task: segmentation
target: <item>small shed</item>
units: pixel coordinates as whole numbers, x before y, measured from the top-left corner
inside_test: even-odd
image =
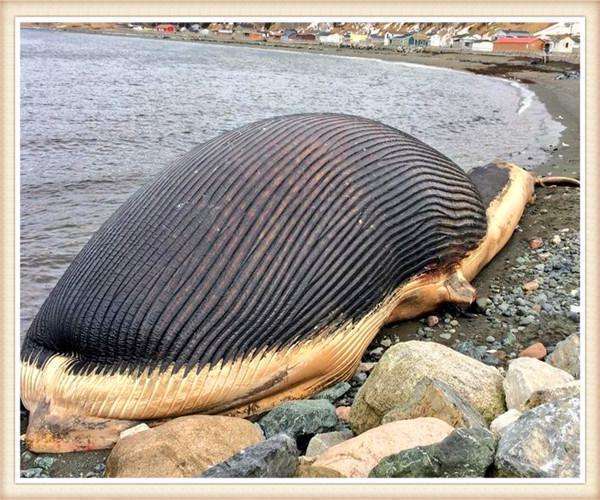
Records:
[[[368,38],[368,34],[356,33],[350,33],[350,41],[352,45],[354,45],[359,43],[366,42]]]
[[[290,42],[294,40],[298,34],[296,30],[292,29],[288,29],[284,30],[281,36],[281,41],[286,42]]]
[[[539,38],[535,37],[506,37],[500,38],[494,41],[493,50],[495,52],[515,52],[528,53],[543,52],[544,50],[545,42]]]
[[[454,49],[465,50],[470,50],[473,48],[473,44],[478,41],[471,36],[467,35],[454,36],[452,42],[452,46]]]
[[[452,34],[439,32],[430,36],[430,46],[435,47],[447,47],[451,46],[452,42]]]
[[[494,47],[494,45],[492,41],[488,40],[478,40],[473,42],[471,47],[473,51],[486,52],[492,52]]]
[[[342,35],[338,33],[332,33],[334,34],[320,35],[319,36],[319,42],[323,44],[330,45],[339,45],[342,43],[343,39]]]
[[[409,40],[409,45],[411,45],[415,47],[425,47],[429,45],[429,37],[426,35],[422,33],[416,33],[412,35],[411,36]]]
[[[555,35],[546,37],[551,45],[549,49],[551,53],[572,53],[576,46],[576,42],[571,36],[567,35]]]
[[[396,46],[411,48],[418,48],[425,47],[429,45],[429,37],[421,33],[414,33],[401,36],[394,36],[391,40],[391,45]]]
[[[169,33],[167,34],[175,33],[176,29],[175,25],[173,24],[158,24],[156,28],[158,32],[165,33]]]

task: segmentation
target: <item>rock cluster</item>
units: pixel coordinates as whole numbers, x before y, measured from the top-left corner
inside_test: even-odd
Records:
[[[562,368],[575,372],[573,360],[578,359],[578,339],[569,338],[545,361],[526,356],[513,359],[505,372],[434,342],[410,341],[390,346],[377,363],[364,363],[358,370],[366,376],[351,406],[333,406],[345,401],[354,384],[338,383],[307,400],[284,402],[260,417],[256,424],[241,418],[197,415],[177,418],[151,428],[141,424],[124,432],[107,459],[105,476],[110,477],[190,477],[223,478],[344,477],[350,478],[471,477],[576,477],[579,473],[579,381]],[[47,477],[54,458],[31,455],[21,477]]]
[[[141,424],[122,433],[103,467],[86,476],[129,477],[279,478],[291,477],[400,478],[433,477],[449,478],[498,477],[577,477],[579,473],[580,383],[574,378],[575,360],[579,358],[578,338],[570,337],[544,361],[526,356],[512,359],[506,372],[436,343],[412,341],[391,345],[377,363],[363,363],[357,372],[365,375],[350,407],[342,405],[357,383],[339,383],[322,391],[309,400],[284,402],[258,418],[257,423],[241,418],[199,415],[180,417],[153,427]],[[31,455],[20,475],[27,478],[48,477],[54,458]]]

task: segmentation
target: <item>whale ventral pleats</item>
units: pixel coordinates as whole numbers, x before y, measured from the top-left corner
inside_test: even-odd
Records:
[[[86,370],[91,366],[117,369],[156,366],[190,370],[248,356],[257,352],[282,349],[364,317],[411,277],[462,259],[486,234],[486,190],[441,153],[403,132],[370,119],[338,114],[300,114],[267,119],[221,135],[191,150],[127,200],[81,250],[39,311],[28,332],[22,352],[23,359],[43,363],[52,351],[75,358],[74,370]]]

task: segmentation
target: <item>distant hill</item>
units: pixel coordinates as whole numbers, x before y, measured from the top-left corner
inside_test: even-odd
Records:
[[[291,23],[267,22],[265,23],[199,23],[204,27],[214,31],[221,29],[248,30],[277,32],[289,29],[294,29],[301,33],[317,33],[321,32],[340,33],[350,32],[367,34],[372,33],[380,33],[403,34],[417,32],[430,36],[436,33],[455,35],[479,35],[484,38],[493,36],[495,32],[502,30],[525,31],[534,34],[552,27],[559,27],[560,23],[517,23],[513,22],[471,23],[425,23],[403,22],[377,23],[354,22],[350,23]],[[52,24],[54,28],[105,30],[109,30],[127,27],[125,23],[24,23],[22,27]],[[142,23],[149,28],[160,23]],[[191,23],[176,23],[180,26]],[[553,33],[558,31],[552,28]]]

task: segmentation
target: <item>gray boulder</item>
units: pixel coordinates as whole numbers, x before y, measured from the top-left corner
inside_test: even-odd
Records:
[[[456,478],[465,477],[484,477],[486,470],[493,464],[496,447],[496,439],[490,431],[484,428],[479,427],[470,429],[462,428],[457,429],[444,440],[436,446],[435,456],[440,464],[440,477]]]
[[[580,456],[579,438],[580,434],[580,398],[572,398],[554,401],[536,407],[522,414],[518,420],[506,429],[499,442],[495,460],[496,474],[501,477],[517,477],[540,478],[563,477],[578,477]]]
[[[324,399],[332,403],[341,397],[350,390],[351,386],[348,382],[340,382],[314,395],[311,399],[316,400]]]
[[[289,401],[278,406],[261,418],[258,423],[263,430],[266,438],[274,436],[281,433],[284,433],[295,439],[301,436],[310,435],[335,430],[338,423],[335,407],[328,400],[300,400],[298,401]]]
[[[485,428],[477,427],[475,428],[460,428],[455,430],[441,442],[427,446],[413,448],[385,458],[370,472],[369,477],[392,477],[396,478],[405,477],[441,477],[450,478],[473,477],[483,477],[493,462],[496,445],[496,441],[492,433]]]
[[[354,436],[351,430],[342,430],[344,431],[339,431],[317,434],[310,440],[305,454],[307,457],[311,457],[319,455],[328,449],[342,442],[352,438]]]
[[[384,458],[368,475],[372,478],[422,478],[439,477],[440,465],[433,455],[432,448],[436,445],[431,445],[412,448]]]
[[[293,477],[297,468],[299,452],[293,439],[284,434],[279,434],[255,445],[249,447],[234,455],[225,461],[206,470],[201,477],[225,478],[274,478]]]
[[[441,381],[423,377],[415,387],[414,392],[404,404],[395,407],[383,416],[382,424],[397,420],[406,420],[421,417],[434,417],[444,421],[455,428],[462,427],[486,427],[486,422],[478,411],[447,384]]]

